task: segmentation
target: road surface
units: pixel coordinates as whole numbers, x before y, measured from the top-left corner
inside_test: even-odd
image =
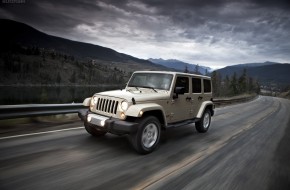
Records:
[[[131,146],[127,136],[115,136],[109,134],[101,138],[91,137],[78,122],[68,130],[59,130],[16,136],[0,137],[0,190],[27,189],[31,190],[36,189],[131,189],[216,189],[230,190],[237,189],[276,189],[290,190],[290,100],[261,96],[253,101],[216,109],[216,113],[212,120],[212,126],[206,134],[198,134],[195,129],[194,124],[168,130],[163,132],[160,145],[157,150],[148,155],[137,155]]]

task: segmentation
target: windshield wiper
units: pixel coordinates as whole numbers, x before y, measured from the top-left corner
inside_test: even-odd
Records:
[[[156,90],[152,87],[148,86],[143,86],[137,85],[139,86],[131,85],[127,87],[135,87],[138,91],[140,87],[141,88],[148,88],[154,90],[156,92],[158,91]]]
[[[138,88],[139,86],[138,87],[133,85],[127,87],[134,87],[138,90],[140,89]]]
[[[152,87],[148,86],[139,86],[137,87],[145,88],[149,88],[155,91],[156,92],[158,91],[156,90]]]

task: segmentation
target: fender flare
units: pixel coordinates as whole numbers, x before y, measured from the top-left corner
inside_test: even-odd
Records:
[[[208,105],[215,107],[214,106],[214,105],[212,101],[204,101],[201,105],[197,115],[196,117],[199,118],[201,118],[203,113],[204,113],[205,110]]]
[[[166,126],[167,124],[164,109],[159,104],[153,103],[145,103],[143,104],[139,104],[131,105],[126,112],[125,111],[126,116],[136,117],[140,117],[146,112],[151,111],[161,111],[162,113],[163,119],[165,123]],[[140,114],[141,110],[144,113],[142,114]]]
[[[91,97],[87,98],[83,101],[83,105],[87,107],[91,105],[90,104],[91,98],[89,98]]]

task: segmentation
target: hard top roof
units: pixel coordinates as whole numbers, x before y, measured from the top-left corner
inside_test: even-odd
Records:
[[[195,77],[204,78],[211,79],[211,77],[203,75],[200,75],[188,73],[177,72],[167,71],[136,71],[133,73],[159,73],[166,74],[181,75]]]

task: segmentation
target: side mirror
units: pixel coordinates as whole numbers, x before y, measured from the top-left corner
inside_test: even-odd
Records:
[[[173,99],[177,99],[179,94],[181,94],[181,95],[185,93],[185,88],[183,87],[175,87],[174,92],[176,94],[173,95]]]

